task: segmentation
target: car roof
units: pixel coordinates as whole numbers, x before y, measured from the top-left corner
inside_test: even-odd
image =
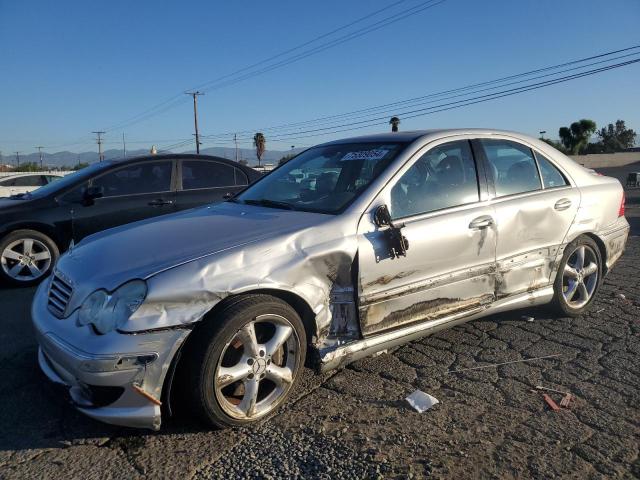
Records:
[[[11,173],[7,175],[0,175],[0,180],[4,179],[13,178],[32,175],[56,175],[60,176],[60,174],[59,173],[51,172],[45,172],[35,171],[33,172],[19,172]]]
[[[147,160],[151,161],[155,160],[172,159],[190,159],[213,160],[229,164],[235,166],[244,166],[234,161],[221,157],[211,155],[197,154],[149,154],[147,155],[143,155],[132,157],[109,159],[108,162],[122,164]]]
[[[531,138],[518,132],[504,130],[480,128],[459,128],[455,129],[433,129],[380,133],[346,138],[328,142],[321,145],[326,145],[352,143],[400,142],[401,143],[410,143],[419,139],[429,137],[438,138],[456,135],[490,135],[495,134],[511,136],[529,140]]]

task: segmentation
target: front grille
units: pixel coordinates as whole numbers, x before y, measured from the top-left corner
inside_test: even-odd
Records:
[[[61,318],[64,316],[68,304],[71,298],[73,291],[73,287],[56,272],[54,272],[49,289],[48,304],[48,308],[56,317]]]

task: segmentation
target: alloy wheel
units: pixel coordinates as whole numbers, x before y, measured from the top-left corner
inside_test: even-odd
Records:
[[[24,282],[35,280],[39,278],[47,272],[51,264],[52,256],[50,249],[44,243],[39,240],[31,238],[23,238],[8,244],[2,252],[0,258],[0,263],[4,272],[12,279],[17,281]]]
[[[599,261],[595,251],[589,245],[579,245],[569,256],[563,271],[562,286],[562,291],[565,301],[569,307],[576,310],[582,308],[590,301],[597,287],[599,278]]]
[[[287,319],[279,315],[269,314],[259,316],[242,327],[224,347],[217,366],[213,383],[217,401],[225,413],[235,419],[255,420],[267,414],[276,408],[287,393],[293,383],[298,360],[298,352],[300,348],[299,339],[293,326]]]

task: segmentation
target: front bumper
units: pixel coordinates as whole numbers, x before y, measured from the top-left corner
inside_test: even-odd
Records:
[[[47,300],[47,282],[43,282],[36,293],[32,307],[32,318],[39,346],[38,359],[40,367],[50,380],[67,386],[73,403],[82,412],[95,419],[118,425],[159,430],[161,423],[160,401],[163,383],[174,356],[188,335],[190,330],[180,329],[169,329],[161,331],[135,334],[123,334],[113,331],[105,335],[97,335],[90,326],[78,326],[76,311],[64,319],[59,319],[50,313],[46,306]]]

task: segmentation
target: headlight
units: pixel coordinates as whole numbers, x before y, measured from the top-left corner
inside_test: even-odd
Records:
[[[78,324],[83,325],[92,324],[99,333],[104,334],[123,325],[129,318],[139,307],[145,299],[147,292],[147,287],[145,282],[141,280],[134,280],[123,285],[110,294],[104,290],[97,290],[87,297],[80,308],[78,318]]]

